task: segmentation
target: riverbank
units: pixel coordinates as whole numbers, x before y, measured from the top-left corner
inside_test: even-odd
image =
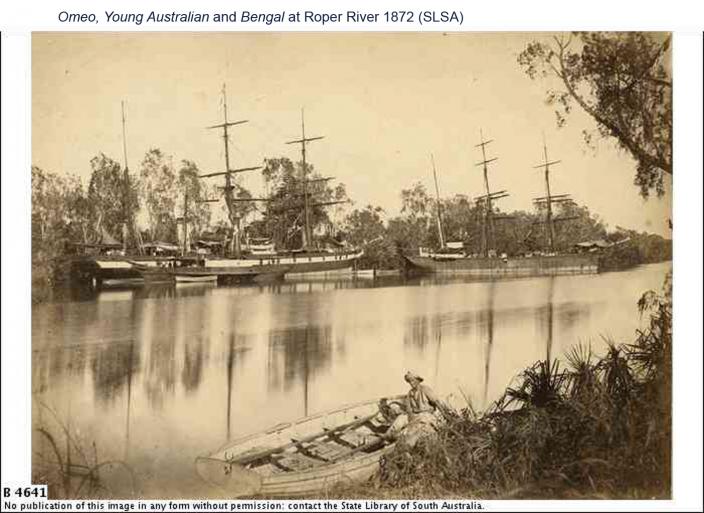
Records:
[[[412,448],[399,446],[381,463],[381,472],[372,485],[339,491],[336,497],[389,499],[398,498],[562,499],[667,499],[671,497],[671,323],[672,308],[670,295],[647,292],[638,303],[640,315],[650,315],[647,329],[639,331],[634,342],[618,345],[612,342],[603,356],[597,358],[586,346],[577,346],[567,356],[567,368],[561,369],[558,361],[539,361],[522,373],[517,386],[508,388],[502,397],[483,414],[477,414],[470,403],[433,436]]]

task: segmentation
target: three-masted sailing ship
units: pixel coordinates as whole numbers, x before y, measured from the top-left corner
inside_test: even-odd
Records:
[[[488,165],[499,158],[487,158],[486,147],[493,140],[485,140],[480,130],[480,143],[475,146],[481,148],[482,160],[475,165],[483,167],[484,195],[475,198],[475,203],[483,213],[481,248],[473,253],[463,242],[447,242],[443,232],[442,213],[434,161],[433,170],[438,207],[436,212],[440,246],[439,251],[430,251],[421,247],[417,255],[403,254],[409,272],[430,273],[459,274],[487,277],[512,276],[530,276],[572,274],[589,274],[599,272],[599,259],[597,255],[585,253],[558,253],[555,247],[555,223],[572,220],[574,217],[554,217],[552,205],[572,201],[569,194],[551,194],[549,177],[550,167],[561,161],[548,161],[547,146],[543,144],[544,162],[534,167],[544,169],[546,196],[532,199],[535,205],[546,212],[545,224],[548,251],[532,252],[518,256],[497,252],[494,239],[494,226],[497,221],[510,220],[511,216],[497,215],[493,206],[494,202],[509,195],[506,190],[492,192],[489,185]]]
[[[225,183],[222,187],[231,225],[231,234],[219,255],[211,254],[170,270],[176,277],[207,277],[211,276],[240,278],[273,277],[319,274],[351,270],[355,263],[363,254],[363,250],[356,248],[319,249],[314,246],[311,210],[315,207],[323,207],[345,202],[341,201],[315,202],[309,184],[330,178],[309,179],[306,158],[306,147],[308,143],[322,139],[324,136],[306,137],[303,110],[301,114],[301,138],[286,144],[300,144],[302,157],[301,176],[293,186],[292,194],[303,199],[292,207],[302,210],[302,248],[295,250],[277,250],[270,240],[262,238],[250,239],[244,245],[242,238],[242,216],[237,205],[241,202],[268,202],[271,198],[236,197],[235,192],[237,186],[234,180],[236,174],[261,169],[261,166],[238,168],[231,168],[229,145],[229,128],[244,123],[248,120],[228,121],[226,92],[223,87],[223,123],[208,127],[223,130],[225,167],[223,171],[204,174],[200,178],[225,177]]]

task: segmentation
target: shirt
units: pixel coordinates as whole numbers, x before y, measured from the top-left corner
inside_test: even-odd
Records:
[[[407,395],[407,401],[410,413],[416,414],[424,412],[433,412],[439,405],[439,401],[432,390],[425,385],[419,384],[416,388],[412,388]]]

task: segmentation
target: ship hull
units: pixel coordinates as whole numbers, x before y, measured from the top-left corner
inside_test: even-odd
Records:
[[[429,274],[433,273],[463,275],[481,277],[492,277],[546,276],[579,274],[593,274],[599,272],[599,263],[597,255],[583,254],[573,255],[539,256],[532,257],[503,259],[499,258],[475,258],[441,259],[436,258],[404,255],[409,271],[418,273]]]
[[[243,273],[284,275],[289,278],[318,275],[322,276],[351,270],[355,262],[363,255],[363,251],[352,251],[350,252],[328,253],[292,253],[269,255],[256,257],[252,256],[240,259],[207,260],[203,267],[204,273],[212,269],[216,274],[238,272]]]
[[[94,285],[111,285],[132,284],[145,278],[142,269],[149,269],[158,275],[158,269],[163,265],[172,264],[176,260],[172,257],[132,256],[82,256],[74,259],[71,263],[71,272],[76,281],[90,283]]]
[[[183,265],[184,262],[177,262],[178,258],[112,257],[85,257],[77,259],[72,263],[72,271],[79,280],[91,282],[94,286],[128,284],[138,281],[151,282],[173,281],[176,276],[195,277],[215,276],[226,281],[245,281],[264,278],[299,277],[324,276],[346,271],[350,272],[356,260],[362,256],[362,250],[332,253],[321,252],[313,253],[284,253],[236,258],[215,258],[207,259],[200,265]]]

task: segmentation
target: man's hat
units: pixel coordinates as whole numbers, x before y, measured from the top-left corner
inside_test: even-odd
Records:
[[[423,378],[411,371],[409,371],[405,374],[404,378],[408,383],[412,380],[417,380],[418,382],[422,382]]]

